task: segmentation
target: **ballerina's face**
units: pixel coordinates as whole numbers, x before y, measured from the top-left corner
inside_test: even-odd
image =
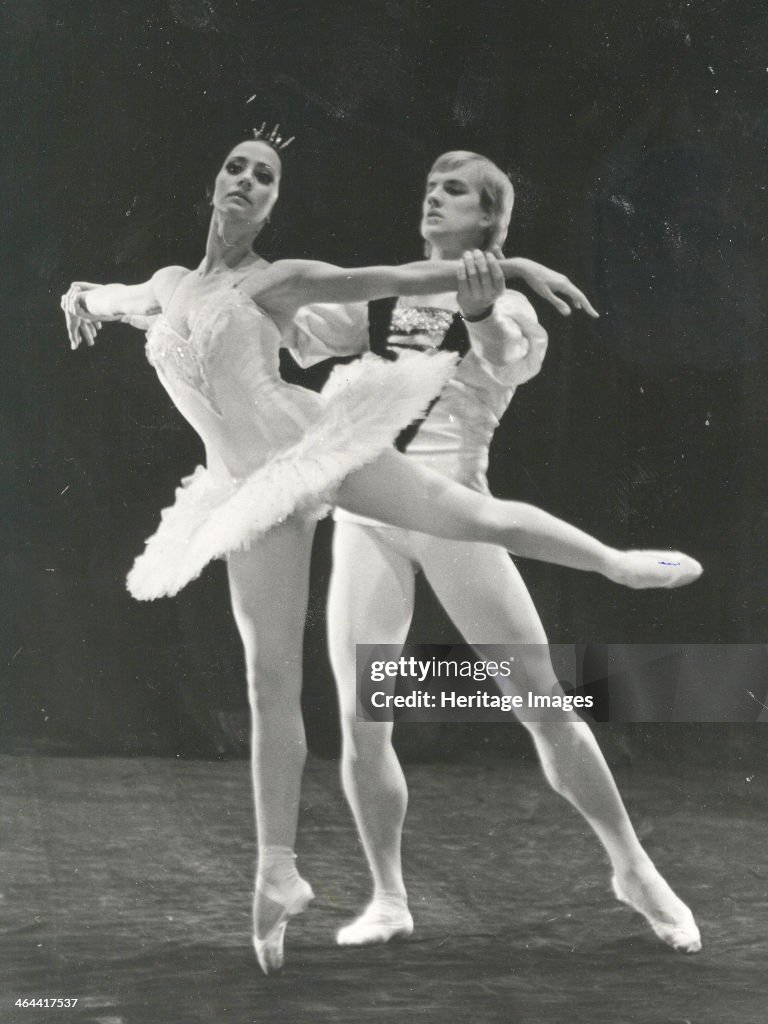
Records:
[[[276,152],[268,144],[257,141],[245,141],[234,148],[227,157],[223,166],[216,177],[213,200],[213,208],[236,219],[259,225],[267,219],[278,197],[281,172],[281,162]]]
[[[428,178],[422,209],[421,234],[424,239],[439,249],[448,247],[459,252],[469,248],[483,247],[484,241],[492,222],[492,215],[482,206],[481,183],[478,169],[470,163],[463,167],[442,171],[433,171]]]

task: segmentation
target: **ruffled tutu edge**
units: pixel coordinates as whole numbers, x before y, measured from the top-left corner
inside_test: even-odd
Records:
[[[201,467],[177,489],[175,504],[163,510],[159,527],[135,562],[127,578],[128,591],[139,601],[174,595],[198,576],[210,561],[246,548],[273,527],[297,514],[318,519],[329,512],[337,488],[348,474],[368,463],[390,447],[402,429],[423,415],[455,371],[457,356],[442,352],[429,354],[405,353],[395,361],[386,361],[372,355],[335,368],[321,394],[325,404],[299,441],[272,456],[266,463],[241,480],[220,480]]]

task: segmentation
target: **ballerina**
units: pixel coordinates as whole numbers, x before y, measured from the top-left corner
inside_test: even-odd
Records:
[[[615,550],[539,509],[521,503],[497,501],[415,465],[388,447],[401,428],[422,414],[454,370],[451,355],[416,355],[405,361],[363,360],[359,368],[340,367],[321,396],[282,381],[277,367],[281,336],[301,306],[314,302],[352,302],[393,294],[417,294],[455,286],[457,263],[432,261],[397,267],[344,269],[312,261],[288,260],[269,266],[252,248],[278,197],[281,172],[280,139],[261,132],[258,138],[240,143],[229,153],[216,179],[205,254],[197,269],[167,266],[142,285],[72,286],[62,300],[72,347],[93,343],[101,321],[159,315],[148,334],[147,355],[179,411],[200,435],[206,449],[206,465],[186,479],[128,577],[129,590],[140,600],[175,594],[215,557],[226,557],[232,608],[244,648],[252,723],[252,776],[259,850],[253,909],[253,943],[260,966],[267,974],[282,968],[285,925],[311,901],[313,891],[296,870],[294,850],[301,776],[307,752],[300,706],[302,638],[307,605],[309,562],[315,521],[334,502],[356,513],[445,537],[498,544],[519,554],[601,574],[631,587],[675,587],[691,582],[702,572],[698,562],[682,554]],[[551,301],[583,307],[587,299],[564,277],[525,259],[510,259],[499,264],[505,276],[518,276]]]

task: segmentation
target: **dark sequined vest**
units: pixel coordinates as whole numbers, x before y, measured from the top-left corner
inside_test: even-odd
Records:
[[[392,320],[392,316],[398,301],[395,297],[369,301],[368,308],[370,351],[384,359],[393,360],[397,358],[396,346],[390,346]],[[465,323],[460,314],[455,313],[439,347],[441,351],[457,352],[462,359],[469,350],[470,344]],[[395,443],[399,451],[404,452],[416,435],[426,416],[438,400],[439,396],[430,403],[424,417],[412,423],[400,433]]]

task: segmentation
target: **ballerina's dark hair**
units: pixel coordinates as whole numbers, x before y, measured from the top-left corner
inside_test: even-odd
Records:
[[[270,131],[266,131],[266,122],[263,122],[259,129],[251,128],[252,139],[247,136],[229,148],[228,152],[243,142],[254,141],[262,142],[270,147],[280,159],[282,166],[282,153],[295,139],[295,135],[285,139],[279,133],[280,126],[278,122]],[[205,189],[205,207],[198,207],[199,215],[210,207],[213,196],[213,189],[209,182]],[[269,222],[269,217],[261,226],[256,237],[260,236],[264,228]]]

